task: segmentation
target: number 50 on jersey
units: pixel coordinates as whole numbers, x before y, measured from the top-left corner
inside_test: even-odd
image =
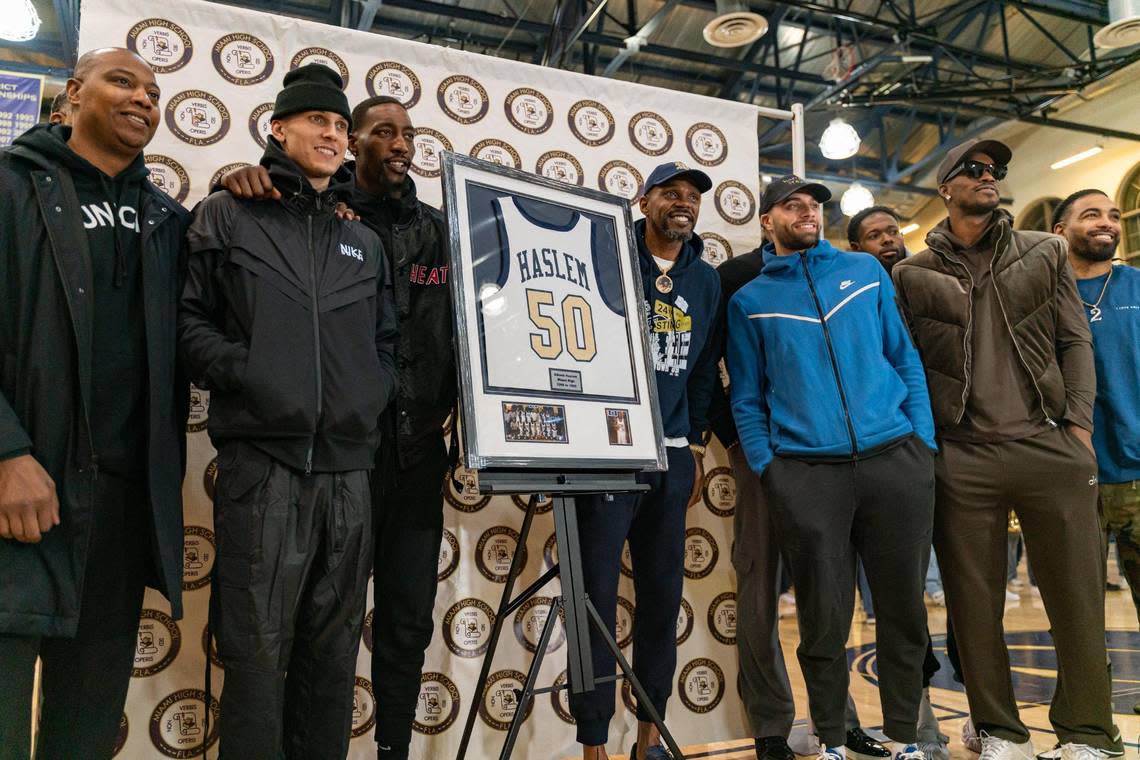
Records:
[[[540,466],[567,469],[662,469],[665,457],[648,345],[628,200],[450,153],[444,159],[445,208],[451,229],[451,265],[466,464],[474,469]]]

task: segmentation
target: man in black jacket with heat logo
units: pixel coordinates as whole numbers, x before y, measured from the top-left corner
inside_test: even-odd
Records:
[[[180,344],[195,383],[212,391],[209,434],[220,452],[214,515],[219,548],[210,610],[225,671],[220,728],[221,758],[344,759],[352,716],[355,669],[372,555],[372,530],[369,476],[379,439],[377,420],[393,394],[395,329],[391,285],[378,237],[363,225],[339,220],[334,213],[336,188],[350,177],[342,165],[352,119],[338,74],[316,63],[288,73],[276,101],[269,143],[262,160],[281,198],[261,201],[238,200],[229,193],[214,193],[199,206],[188,236],[190,260],[179,320]]]

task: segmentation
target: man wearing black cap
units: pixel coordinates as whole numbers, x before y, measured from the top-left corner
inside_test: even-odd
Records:
[[[315,63],[288,73],[276,103],[263,160],[280,200],[240,201],[227,192],[214,193],[200,204],[188,235],[189,267],[179,317],[181,347],[194,382],[212,392],[209,431],[219,454],[214,516],[218,547],[210,615],[225,673],[220,725],[220,758],[342,759],[347,755],[357,652],[360,640],[372,546],[369,478],[379,437],[377,421],[394,390],[394,323],[391,286],[377,235],[362,225],[335,217],[335,187],[349,179],[343,164],[351,117],[338,73]]]
[[[668,471],[641,474],[638,479],[651,487],[646,493],[578,498],[577,508],[586,590],[612,634],[615,622],[620,561],[623,543],[629,541],[638,609],[633,636],[633,668],[659,714],[664,718],[676,663],[676,621],[680,606],[683,579],[685,512],[696,469],[696,458],[703,456],[708,407],[719,360],[717,321],[720,313],[720,282],[715,270],[701,259],[703,242],[694,232],[703,193],[712,187],[708,175],[677,161],[660,164],[647,178],[638,205],[646,218],[635,223],[641,278],[649,313],[649,331],[668,460]],[[584,760],[605,760],[609,721],[614,712],[614,683],[609,682],[584,695],[570,695],[570,706],[577,723],[577,738],[584,746]],[[638,708],[638,738],[630,756],[635,760],[667,758],[647,711]],[[606,645],[592,632],[593,668],[598,678],[614,673],[615,662]]]
[[[1006,566],[1007,510],[1012,507],[1020,519],[1029,555],[1050,620],[1058,661],[1058,682],[1049,716],[1067,760],[1122,755],[1121,735],[1112,722],[1110,681],[1105,667],[1104,600],[1105,569],[1097,511],[1097,465],[1090,440],[1096,382],[1090,334],[1062,238],[1044,233],[1012,230],[1010,215],[999,209],[998,181],[1005,178],[1012,151],[997,140],[973,140],[951,149],[936,174],[949,216],[926,235],[928,249],[896,265],[892,274],[926,367],[932,408],[942,451],[937,463],[935,544],[944,575],[947,605],[958,642],[972,719],[981,736],[986,760],[1018,760],[1034,756],[1028,730],[1018,715],[1002,628]]]
[[[734,416],[742,449],[752,470],[760,476],[778,541],[787,559],[795,588],[801,643],[797,651],[808,688],[810,711],[826,757],[838,760],[846,757],[844,712],[849,677],[845,649],[854,605],[855,559],[862,559],[871,586],[877,619],[878,661],[885,728],[894,758],[923,760],[915,741],[927,640],[923,579],[929,558],[933,497],[933,427],[921,364],[896,305],[890,281],[879,262],[869,255],[841,253],[820,237],[823,204],[832,196],[826,188],[789,174],[772,182],[762,196],[760,221],[770,242],[763,247],[764,266],[759,276],[739,290],[728,306],[728,363]]]

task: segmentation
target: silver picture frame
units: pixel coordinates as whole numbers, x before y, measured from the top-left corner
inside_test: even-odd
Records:
[[[558,472],[621,471],[661,471],[668,468],[648,328],[648,307],[643,293],[629,200],[624,198],[448,151],[442,157],[444,208],[449,228],[450,284],[452,296],[463,464],[469,469],[494,471],[539,470]],[[616,263],[621,290],[634,393],[618,400],[604,394],[559,395],[558,390],[521,392],[495,388],[488,381],[480,299],[475,267],[490,252],[477,250],[481,242],[489,239],[483,225],[471,218],[480,206],[471,199],[477,196],[484,203],[490,192],[499,200],[509,196],[513,202],[549,204],[593,218],[612,220],[613,225],[591,226],[591,235],[612,231],[612,255],[607,257],[608,267]],[[507,426],[508,411],[518,405],[535,407],[531,418],[545,420],[541,409],[560,406],[573,410],[572,416],[563,409],[562,424],[530,424],[528,436],[511,438]],[[575,427],[594,406],[603,436],[609,435],[611,443],[599,447],[593,429],[588,436],[576,435]],[[606,420],[616,406],[629,411],[622,440],[616,446]],[[500,414],[504,422],[497,427],[489,422]],[[529,319],[525,307],[518,318]]]

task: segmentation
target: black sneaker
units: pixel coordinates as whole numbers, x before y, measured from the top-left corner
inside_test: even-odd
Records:
[[[873,739],[860,728],[855,728],[847,731],[845,745],[847,753],[852,753],[864,758],[881,759],[890,758],[892,753],[881,743]]]
[[[757,760],[795,760],[795,755],[789,746],[785,738],[781,736],[773,736],[769,737],[759,737],[755,738],[755,748]]]
[[[377,756],[378,760],[408,760],[409,754],[409,746],[386,746],[377,742]]]

